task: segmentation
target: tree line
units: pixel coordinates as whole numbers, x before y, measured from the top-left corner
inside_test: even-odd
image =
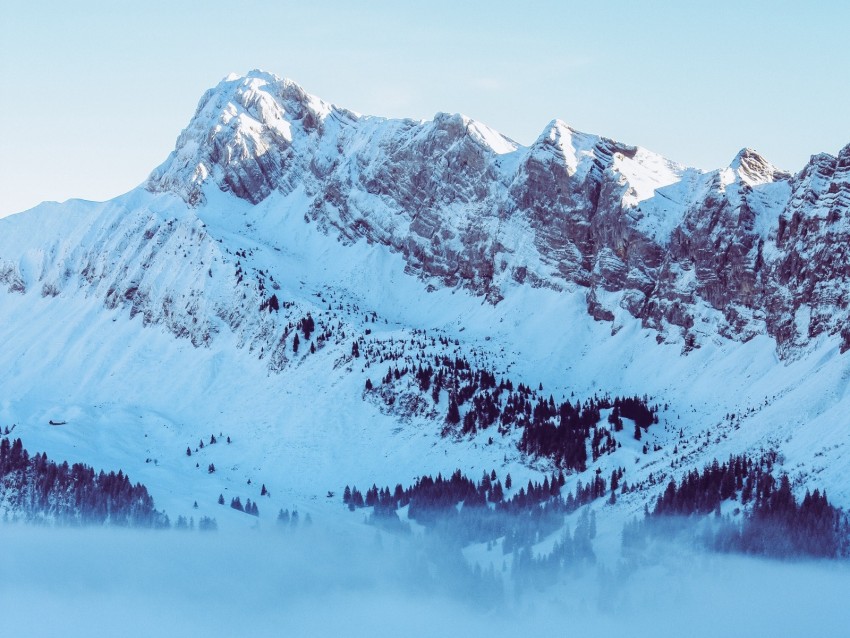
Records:
[[[145,486],[140,483],[133,484],[123,472],[96,472],[92,467],[79,463],[69,465],[66,461],[60,464],[50,460],[44,452],[30,456],[19,438],[12,441],[5,437],[0,442],[0,497],[11,505],[13,510],[28,519],[50,518],[63,524],[128,525],[146,527],[169,527],[168,517],[155,509],[154,503]]]
[[[565,515],[606,494],[608,481],[598,473],[586,484],[579,481],[574,491],[563,494],[565,479],[563,471],[554,472],[542,481],[529,481],[510,496],[505,496],[514,486],[510,474],[505,475],[504,484],[495,471],[485,472],[478,482],[465,475],[458,469],[449,477],[424,475],[406,488],[399,484],[392,490],[374,485],[364,494],[355,487],[346,486],[342,500],[352,511],[358,508],[372,507],[372,522],[399,527],[398,510],[406,507],[408,518],[459,543],[491,542],[503,537],[503,552],[508,553],[533,543],[562,527]]]
[[[677,482],[672,478],[652,509],[647,508],[644,520],[631,523],[624,531],[624,544],[630,545],[640,544],[647,534],[669,528],[670,519],[693,519],[714,513],[715,523],[704,530],[701,538],[708,547],[720,551],[784,557],[798,556],[833,557],[848,555],[850,548],[850,522],[847,515],[830,503],[825,492],[819,490],[809,491],[799,500],[795,497],[788,474],[774,475],[777,458],[776,452],[770,451],[755,459],[745,455],[732,456],[724,463],[715,460],[701,471],[691,470]],[[736,518],[723,514],[723,502],[739,502]]]

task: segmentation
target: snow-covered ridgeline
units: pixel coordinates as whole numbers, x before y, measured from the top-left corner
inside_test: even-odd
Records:
[[[154,192],[173,192],[195,207],[203,204],[209,188],[226,191],[252,203],[265,202],[272,214],[304,217],[348,242],[363,237],[401,252],[412,271],[438,285],[466,287],[496,303],[517,284],[588,291],[590,313],[606,319],[613,309],[599,306],[602,291],[626,292],[618,302],[646,325],[698,344],[717,332],[743,340],[766,331],[778,341],[780,354],[788,355],[820,334],[839,335],[848,321],[846,309],[830,290],[843,284],[846,272],[812,243],[823,236],[831,247],[847,238],[843,221],[847,214],[849,146],[837,158],[819,154],[797,176],[781,171],[750,149],[743,149],[726,168],[709,172],[682,167],[647,150],[576,131],[558,119],[551,122],[533,144],[527,148],[464,116],[438,113],[432,121],[393,120],[358,115],[309,95],[293,82],[257,70],[244,77],[229,77],[205,95],[169,159],[152,173],[145,187]],[[793,318],[803,305],[829,306],[799,332]],[[721,313],[718,324],[701,309],[703,304]],[[813,259],[815,268],[802,268],[802,261]]]

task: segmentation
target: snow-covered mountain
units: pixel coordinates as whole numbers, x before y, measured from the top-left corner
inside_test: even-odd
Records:
[[[609,506],[612,511],[636,512],[667,478],[731,453],[777,449],[796,488],[825,487],[839,505],[850,506],[847,414],[850,334],[846,251],[850,242],[850,145],[836,156],[817,155],[796,176],[778,169],[751,149],[742,150],[726,168],[709,172],[686,168],[642,148],[579,132],[555,119],[528,148],[465,116],[439,113],[429,122],[363,116],[324,102],[290,81],[256,70],[243,77],[230,76],[205,94],[170,156],[141,187],[111,201],[47,204],[0,221],[0,426],[15,424],[27,447],[122,470],[147,485],[157,504],[174,516],[188,513],[196,500],[201,514],[240,518],[216,504],[218,495],[258,498],[261,483],[271,492],[260,500],[260,520],[293,505],[318,513],[337,507],[344,484],[407,483],[428,472],[509,470],[520,485],[553,469],[552,461],[519,451],[520,429],[446,429],[446,413],[459,387],[422,393],[413,371],[444,356],[534,389],[535,400],[582,401],[594,396],[645,396],[659,407],[659,421],[637,442],[629,428],[612,435],[620,445],[567,477],[574,483],[599,470],[625,467],[630,485],[643,485]]]
[[[835,158],[818,154],[797,176],[780,170],[749,148],[741,151],[727,168],[707,173],[682,167],[646,150],[576,131],[557,119],[550,123],[531,147],[524,148],[487,127],[459,115],[437,114],[432,122],[399,121],[359,116],[310,96],[292,82],[259,72],[227,80],[206,94],[170,158],[151,175],[146,187],[153,192],[174,192],[194,207],[204,202],[203,187],[209,183],[255,205],[272,195],[301,197],[305,216],[350,241],[363,237],[402,253],[411,271],[450,287],[459,284],[497,303],[514,282],[571,290],[585,288],[593,316],[610,319],[613,305],[620,306],[663,334],[679,333],[691,344],[717,332],[743,340],[765,331],[776,339],[782,355],[822,334],[847,334],[846,300],[842,299],[843,259],[834,249],[841,246],[848,202],[850,145]]]

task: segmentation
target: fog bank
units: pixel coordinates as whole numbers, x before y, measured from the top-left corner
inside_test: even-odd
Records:
[[[532,584],[515,590],[509,571],[498,569],[491,579],[479,578],[452,552],[419,538],[398,538],[366,528],[331,533],[317,526],[296,532],[256,531],[241,534],[45,528],[0,524],[0,611],[4,635],[22,636],[179,636],[280,636],[525,636],[544,632],[548,635],[694,636],[709,635],[846,635],[850,614],[846,599],[850,583],[848,563],[773,561],[696,553],[674,545],[655,545],[651,555],[629,565],[618,557],[561,577],[555,585],[537,588]]]

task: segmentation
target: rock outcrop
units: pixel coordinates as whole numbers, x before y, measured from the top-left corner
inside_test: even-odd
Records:
[[[589,312],[599,321],[613,321],[624,310],[659,332],[659,339],[684,339],[687,351],[715,333],[741,341],[766,332],[776,339],[779,353],[787,357],[824,333],[842,338],[844,350],[850,346],[850,315],[847,310],[850,191],[850,145],[837,156],[817,155],[796,176],[781,171],[751,149],[742,150],[726,168],[709,172],[682,167],[644,149],[576,131],[560,121],[552,121],[530,147],[523,146],[464,116],[439,113],[432,121],[392,120],[358,115],[311,96],[294,83],[257,70],[244,77],[229,77],[204,95],[189,126],[180,134],[175,151],[153,172],[144,187],[155,193],[175,193],[192,207],[203,207],[210,188],[222,190],[255,205],[280,198],[279,215],[297,215],[348,242],[363,240],[383,244],[404,255],[409,270],[435,285],[464,287],[496,304],[517,285],[543,286],[558,290],[586,290]],[[0,264],[0,284],[13,291],[27,284],[11,266]]]

